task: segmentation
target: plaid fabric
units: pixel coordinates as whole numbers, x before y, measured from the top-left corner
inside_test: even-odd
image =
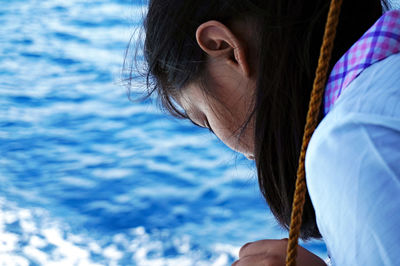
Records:
[[[371,65],[393,54],[400,52],[400,10],[391,10],[393,11],[386,12],[342,57],[335,65],[328,79],[327,85],[325,89],[324,102],[324,114],[327,114],[331,109],[335,102],[346,88],[360,73]]]

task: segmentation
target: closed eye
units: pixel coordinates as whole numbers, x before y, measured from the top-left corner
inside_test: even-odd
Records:
[[[205,127],[200,125],[191,119],[189,117],[189,121],[196,126],[203,128],[205,128]]]
[[[197,123],[191,119],[189,117],[190,122],[195,125],[199,127],[207,129],[212,133],[214,133],[209,124],[208,120],[205,121],[205,126],[203,126]]]
[[[207,119],[205,120],[206,128],[208,128],[211,133],[215,134],[210,125]]]

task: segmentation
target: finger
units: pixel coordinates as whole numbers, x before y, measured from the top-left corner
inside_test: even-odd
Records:
[[[285,264],[285,259],[277,256],[270,256],[261,253],[261,254],[252,255],[241,258],[233,263],[232,266],[280,266],[284,266]]]
[[[282,251],[286,251],[287,240],[285,239],[281,239],[283,240],[261,240],[254,242],[250,242],[246,244],[240,249],[239,254],[239,258],[244,258],[242,257],[249,256],[259,254],[261,253],[266,254],[278,254]]]

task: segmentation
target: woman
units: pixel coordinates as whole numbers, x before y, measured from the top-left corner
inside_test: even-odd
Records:
[[[144,50],[148,70],[146,74],[149,94],[156,92],[164,108],[177,117],[189,119],[199,126],[207,128],[231,148],[256,161],[260,189],[272,212],[282,226],[288,229],[298,160],[311,87],[318,58],[329,1],[325,0],[304,1],[226,0],[205,1],[151,0],[145,23],[146,36]],[[332,71],[326,92],[322,121],[311,141],[306,160],[306,178],[311,198],[307,195],[301,231],[302,239],[323,237],[335,265],[399,265],[400,245],[394,242],[400,235],[393,226],[399,223],[400,199],[400,104],[399,88],[400,80],[400,60],[396,47],[400,39],[397,35],[400,22],[397,10],[382,18],[381,2],[375,0],[361,1],[344,1],[340,18],[330,67]],[[284,265],[287,240],[264,240],[244,245],[234,265]],[[323,260],[299,247],[298,265],[324,265]],[[366,51],[367,56],[356,56],[361,49],[350,49],[353,44],[372,48]],[[376,21],[380,22],[363,39],[357,41]],[[346,68],[348,64],[360,69],[357,73]]]

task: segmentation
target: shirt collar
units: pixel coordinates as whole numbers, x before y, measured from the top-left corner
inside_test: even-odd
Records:
[[[327,114],[331,109],[335,102],[346,88],[360,73],[371,65],[393,54],[400,52],[400,10],[393,10],[387,12],[381,16],[371,28],[347,51],[335,65],[332,70],[328,79],[327,85],[325,89],[324,102],[324,114]]]

